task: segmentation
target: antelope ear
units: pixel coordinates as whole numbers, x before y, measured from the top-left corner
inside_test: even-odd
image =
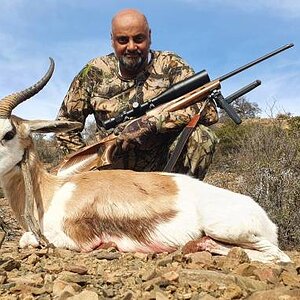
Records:
[[[30,131],[40,133],[47,133],[54,132],[58,133],[59,132],[63,132],[72,130],[82,128],[82,124],[79,122],[75,122],[60,120],[48,121],[50,120],[27,120],[25,121],[26,125],[30,128]]]

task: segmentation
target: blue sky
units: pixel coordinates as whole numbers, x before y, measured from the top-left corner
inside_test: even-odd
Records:
[[[125,8],[136,8],[143,12],[148,18],[152,32],[152,49],[169,50],[177,52],[197,71],[206,69],[212,80],[285,44],[294,43],[294,47],[222,83],[222,91],[225,96],[259,78],[263,84],[247,95],[247,99],[258,104],[265,116],[275,115],[280,112],[288,112],[294,115],[300,115],[300,32],[300,0],[250,0],[246,1],[236,0],[165,0],[137,1],[115,0],[111,1],[89,0],[1,0],[0,21],[0,98],[25,88],[34,83],[42,76],[48,67],[49,62],[48,57],[53,57],[56,63],[56,69],[53,77],[46,87],[35,97],[20,105],[14,112],[21,117],[31,119],[54,119],[65,94],[73,78],[89,59],[111,52],[110,37],[110,22],[113,15],[119,10]]]

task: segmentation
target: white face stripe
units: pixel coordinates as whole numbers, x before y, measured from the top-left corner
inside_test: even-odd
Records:
[[[12,130],[13,128],[13,127],[9,119],[1,119],[0,117],[0,138],[1,142],[4,136],[7,132]]]
[[[8,119],[0,119],[0,172],[0,176],[2,176],[8,172],[21,161],[23,156],[24,150],[17,135],[17,134],[10,140],[3,140],[3,138],[7,132],[12,131],[13,127],[10,120]]]

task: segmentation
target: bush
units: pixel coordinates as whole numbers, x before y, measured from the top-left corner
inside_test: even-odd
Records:
[[[279,227],[279,241],[282,248],[289,249],[299,247],[300,243],[300,216],[299,212],[300,200],[300,137],[299,130],[287,129],[282,119],[270,119],[268,124],[261,124],[258,122],[243,124],[236,128],[231,128],[232,125],[226,125],[225,128],[219,131],[220,137],[220,146],[217,163],[222,166],[222,161],[226,160],[227,164],[230,163],[229,168],[239,176],[239,183],[238,190],[242,193],[247,194],[254,198],[268,213],[271,218]]]
[[[51,168],[51,167],[55,166],[60,162],[63,157],[63,154],[59,149],[54,135],[48,136],[50,135],[42,134],[34,134],[33,138],[36,150],[37,150],[38,155],[42,162],[43,162]]]

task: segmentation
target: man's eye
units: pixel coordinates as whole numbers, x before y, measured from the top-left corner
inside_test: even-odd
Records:
[[[145,39],[146,38],[142,35],[141,35],[134,37],[134,42],[137,43],[142,43]]]
[[[6,141],[13,139],[15,135],[15,131],[10,131],[8,132],[4,135],[3,140],[7,140]]]
[[[129,43],[128,42],[128,38],[124,37],[121,37],[117,38],[118,43],[123,44]]]

